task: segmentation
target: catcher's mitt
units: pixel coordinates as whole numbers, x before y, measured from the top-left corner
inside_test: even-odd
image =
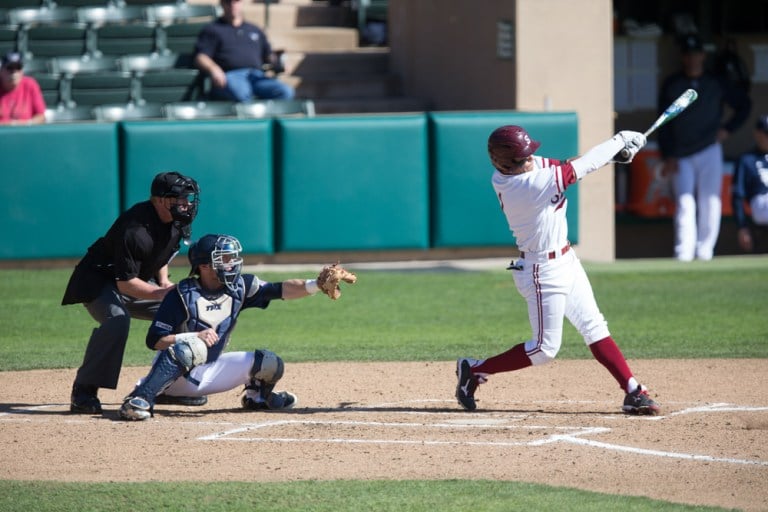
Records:
[[[357,278],[355,274],[348,271],[339,265],[339,263],[334,264],[323,267],[317,278],[317,284],[320,290],[334,300],[338,299],[341,295],[339,283],[342,281],[349,283],[355,283]]]

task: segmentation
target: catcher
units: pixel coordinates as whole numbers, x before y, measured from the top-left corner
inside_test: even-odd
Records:
[[[275,283],[263,281],[253,274],[241,274],[243,260],[241,243],[233,236],[208,234],[191,245],[188,255],[191,266],[190,277],[181,281],[173,292],[167,294],[156,314],[146,337],[146,346],[158,351],[148,375],[142,378],[120,407],[119,416],[125,420],[145,420],[152,417],[157,395],[195,397],[227,391],[243,385],[242,407],[249,410],[288,410],[297,404],[297,396],[287,391],[273,391],[283,374],[285,362],[270,350],[258,349],[252,352],[224,352],[241,310],[253,307],[265,309],[274,299],[298,299],[321,291],[336,301],[340,295],[340,281],[354,283],[357,277],[337,264],[324,267],[316,279],[291,279]]]

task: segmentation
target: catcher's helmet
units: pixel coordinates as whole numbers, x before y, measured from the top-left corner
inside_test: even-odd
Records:
[[[196,181],[177,172],[176,171],[158,173],[153,180],[151,187],[151,195],[158,197],[169,197],[173,198],[186,199],[188,204],[177,204],[171,207],[170,211],[174,220],[184,226],[191,224],[197,213],[199,201],[199,194],[200,190]]]
[[[490,159],[494,167],[503,173],[519,166],[521,162],[534,153],[540,146],[540,142],[532,140],[526,130],[519,126],[513,125],[506,125],[498,128],[491,133],[488,140],[488,151]]]
[[[233,293],[236,289],[236,284],[240,276],[243,260],[241,256],[242,247],[239,241],[234,237],[227,235],[207,234],[192,244],[187,254],[191,265],[190,275],[199,273],[198,267],[203,264],[211,264],[221,282]]]

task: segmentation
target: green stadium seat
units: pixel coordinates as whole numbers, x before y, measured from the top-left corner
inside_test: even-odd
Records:
[[[102,55],[109,55],[148,54],[156,52],[156,32],[155,25],[147,22],[138,22],[126,24],[106,24],[95,29],[95,44],[91,43]]]
[[[197,4],[178,3],[174,4],[159,4],[151,5],[145,9],[145,15],[147,21],[163,25],[182,22],[186,23],[197,22],[210,22],[220,15],[221,11],[218,6],[211,4]]]
[[[72,7],[76,8],[87,7],[106,7],[115,5],[115,3],[109,0],[51,0],[59,7]]]
[[[201,29],[209,22],[175,22],[165,26],[157,25],[157,50],[162,53],[166,53],[170,52],[174,53],[183,54],[193,52],[197,37]]]
[[[147,72],[154,71],[166,70],[174,68],[179,60],[179,56],[171,53],[162,55],[149,53],[151,54],[142,54],[122,55],[117,59],[117,63],[119,70],[128,71],[139,75]]]
[[[114,103],[122,103],[126,104],[136,101],[136,88],[130,73],[119,71],[104,71],[91,73],[83,73],[72,76],[69,80],[69,96],[66,100],[77,106],[87,105],[92,106]]]
[[[93,110],[96,120],[104,122],[113,122],[134,120],[157,119],[164,119],[163,104],[155,103],[147,103],[142,105],[128,104],[106,104],[97,106]]]
[[[23,53],[22,49],[19,49],[17,45],[18,33],[18,29],[16,26],[6,25],[0,25],[0,51],[3,55],[12,51],[19,51]]]
[[[289,116],[313,117],[315,114],[314,102],[312,100],[290,99],[292,100],[256,100],[248,102],[237,103],[235,106],[236,112],[239,118],[259,118]]]
[[[45,4],[44,0],[0,0],[0,8],[6,9],[23,8],[40,8]]]
[[[50,108],[61,104],[60,91],[60,75],[43,72],[27,72],[27,74],[35,79],[39,84],[46,106]]]
[[[73,56],[86,54],[86,25],[73,23],[71,24],[47,25],[37,25],[24,29],[26,36],[25,47],[27,56],[42,57]]]
[[[95,119],[91,107],[74,107],[70,108],[47,108],[45,114],[46,122],[51,123],[66,123],[75,122],[92,121]]]
[[[164,105],[163,110],[167,119],[180,120],[210,119],[219,118],[236,118],[235,106],[235,102],[179,102]]]
[[[71,76],[81,73],[89,73],[103,71],[114,71],[118,69],[117,61],[115,57],[92,57],[71,56],[67,57],[57,57],[47,60],[49,72],[53,73]]]
[[[151,71],[143,74],[140,78],[142,100],[149,102],[166,103],[173,103],[197,100],[203,99],[203,76],[197,69],[184,69],[174,68],[160,71]]]
[[[56,7],[52,8],[46,7],[38,7],[22,8],[9,9],[6,14],[8,23],[12,25],[22,26],[45,25],[74,22],[77,20],[76,13],[76,9],[71,7]]]

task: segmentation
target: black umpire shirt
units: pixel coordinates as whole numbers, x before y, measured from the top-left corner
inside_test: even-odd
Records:
[[[106,234],[91,245],[86,254],[75,267],[62,300],[62,305],[90,302],[96,298],[105,284],[116,281],[124,281],[137,277],[145,281],[153,280],[161,268],[171,261],[180,248],[181,232],[175,222],[163,224],[150,200],[136,204],[118,217]]]

